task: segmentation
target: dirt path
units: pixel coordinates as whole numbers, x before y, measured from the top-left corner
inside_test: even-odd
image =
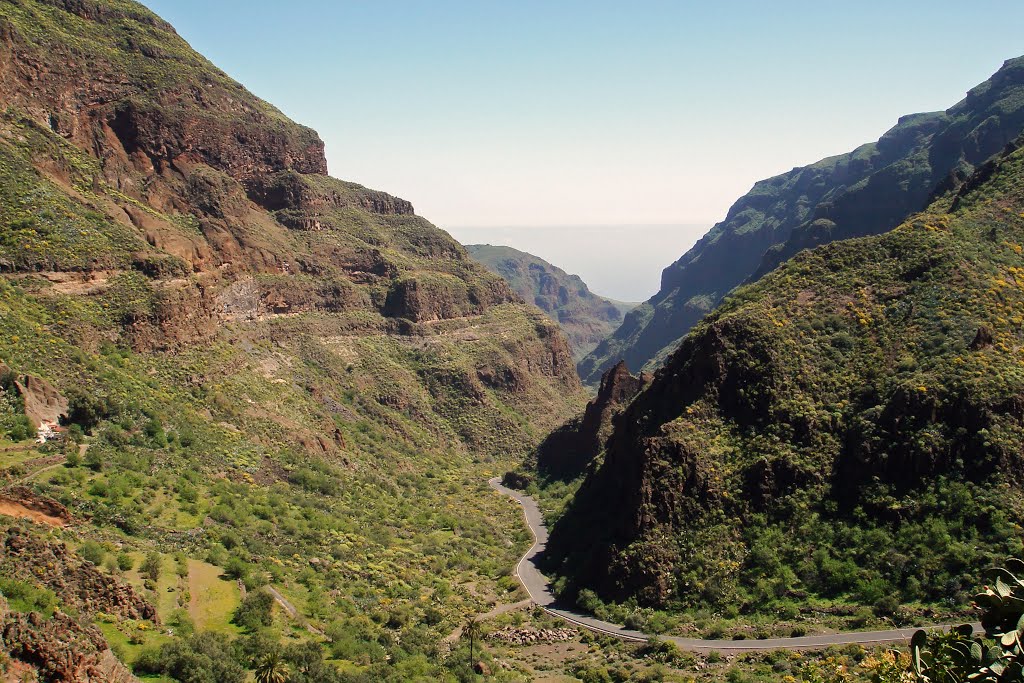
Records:
[[[313,634],[322,636],[323,632],[311,625],[301,616],[296,608],[278,591],[274,587],[267,586],[266,589],[271,595],[293,620],[305,625],[306,629]]]
[[[60,459],[55,462],[48,464],[25,475],[21,480],[23,482],[27,482],[32,479],[45,472],[55,469],[64,465],[65,461],[64,457],[60,455]]]
[[[558,604],[551,590],[549,580],[537,569],[536,560],[546,547],[548,533],[536,501],[532,497],[502,486],[498,477],[487,482],[495,490],[514,499],[521,507],[527,523],[535,539],[533,544],[517,565],[515,574],[535,603],[546,612],[568,622],[595,632],[611,635],[625,640],[648,641],[652,636],[595,618],[572,607]],[[753,641],[709,640],[671,636],[660,636],[661,640],[671,641],[684,650],[703,652],[716,651],[724,653],[735,653],[747,651],[822,649],[833,645],[854,644],[881,644],[908,641],[919,628],[911,628],[864,632],[847,632],[799,637],[777,638]],[[948,625],[924,627],[928,629],[948,629]],[[981,630],[980,624],[973,624],[975,631]]]

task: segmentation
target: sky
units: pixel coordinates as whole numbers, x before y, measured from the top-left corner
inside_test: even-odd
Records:
[[[421,214],[463,241],[488,241],[520,247],[547,232],[536,254],[552,261],[558,253],[575,254],[585,267],[573,267],[601,293],[629,300],[653,295],[661,268],[675,260],[756,181],[876,139],[903,114],[948,108],[1011,57],[1024,54],[1024,3],[1019,0],[862,0],[858,2],[787,0],[615,0],[143,0],[216,65],[294,119],[317,130],[326,143],[330,174],[409,199]],[[593,263],[609,256],[582,241],[596,226],[619,226],[617,247],[638,285],[615,284]]]

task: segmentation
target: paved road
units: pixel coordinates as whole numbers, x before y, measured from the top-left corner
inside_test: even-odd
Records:
[[[488,481],[492,488],[512,498],[519,503],[535,540],[532,546],[518,563],[515,573],[535,604],[548,613],[595,632],[602,633],[633,641],[648,641],[652,636],[601,620],[570,607],[558,604],[548,581],[535,564],[537,557],[544,551],[548,538],[548,532],[537,504],[534,498],[501,485],[499,477]],[[743,641],[729,640],[707,640],[669,636],[659,636],[660,640],[671,641],[684,650],[700,652],[717,651],[723,653],[733,653],[781,649],[792,650],[821,649],[832,645],[859,644],[863,645],[905,642],[919,629],[915,628],[851,632],[810,636]],[[975,631],[980,630],[980,624],[974,624]]]

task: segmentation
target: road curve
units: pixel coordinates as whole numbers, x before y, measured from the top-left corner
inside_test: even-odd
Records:
[[[537,568],[536,560],[546,548],[548,532],[537,503],[532,497],[505,487],[496,476],[488,481],[491,487],[514,500],[521,506],[528,526],[534,537],[534,543],[517,564],[515,574],[535,604],[549,614],[592,631],[632,641],[647,641],[654,637],[635,630],[630,630],[559,604],[551,591],[550,582]],[[708,640],[670,636],[656,636],[659,640],[670,641],[686,651],[733,653],[782,649],[789,650],[803,650],[820,649],[835,645],[856,644],[866,645],[905,642],[919,629],[915,627],[903,629],[849,632],[798,637],[751,640]],[[980,624],[974,624],[975,631],[980,630]]]

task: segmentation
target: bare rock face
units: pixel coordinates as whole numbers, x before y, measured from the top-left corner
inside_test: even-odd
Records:
[[[74,521],[67,507],[56,501],[37,494],[29,488],[24,486],[14,486],[0,490],[0,501],[12,503],[31,511],[37,512],[54,520],[59,520],[65,525],[69,525]]]
[[[67,416],[69,406],[68,401],[50,382],[34,375],[25,375],[16,381],[16,385],[24,401],[26,415],[35,427],[45,422],[57,425],[61,419]]]
[[[538,470],[542,475],[570,479],[582,473],[588,464],[601,452],[613,427],[613,418],[652,380],[649,374],[631,375],[625,361],[621,361],[603,375],[597,396],[587,406],[582,418],[577,418],[552,433],[538,448],[537,463]]]

